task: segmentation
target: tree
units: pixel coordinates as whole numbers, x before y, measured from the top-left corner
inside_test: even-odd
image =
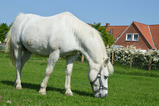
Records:
[[[4,41],[6,37],[7,32],[9,31],[9,27],[6,23],[2,23],[1,25],[0,23],[0,40],[3,44],[4,42]]]
[[[101,23],[95,23],[91,26],[94,28],[99,31],[102,38],[106,47],[108,44],[110,46],[114,44],[114,42],[113,35],[108,33],[109,32],[105,29],[108,27],[104,26],[101,26]]]

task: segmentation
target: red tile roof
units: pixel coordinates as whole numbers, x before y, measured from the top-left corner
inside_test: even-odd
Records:
[[[150,45],[154,50],[155,48],[155,46],[153,42],[153,39],[150,32],[149,26],[145,24],[140,23],[133,21],[135,22],[133,22],[142,34]]]
[[[156,48],[159,49],[159,25],[149,25],[151,32],[155,45]]]
[[[108,32],[111,32],[111,34],[115,35],[112,37],[116,40],[118,36],[119,36],[125,31],[128,26],[109,26],[107,29]]]

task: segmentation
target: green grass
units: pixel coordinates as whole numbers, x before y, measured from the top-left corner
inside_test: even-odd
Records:
[[[24,68],[22,72],[22,82],[23,90],[16,90],[14,87],[14,80],[16,75],[16,71],[15,67],[10,66],[8,59],[8,55],[0,52],[0,105],[8,105],[8,104],[17,106],[18,105],[26,105],[24,106],[32,105],[36,105],[40,106],[51,105],[58,106],[56,105],[65,106],[76,105],[93,106],[97,106],[99,105],[104,106],[108,105],[112,106],[117,105],[117,106],[130,105],[153,106],[159,105],[159,71],[153,71],[147,72],[149,71],[134,68],[130,69],[126,67],[118,65],[114,65],[115,73],[109,77],[109,92],[106,98],[94,98],[87,76],[88,72],[88,66],[86,62],[80,65],[78,61],[75,62],[73,72],[71,84],[72,92],[73,90],[74,96],[72,97],[64,95],[65,91],[64,89],[65,75],[65,59],[60,59],[57,63],[55,67],[54,71],[48,83],[47,91],[47,95],[40,95],[38,92],[41,83],[43,79],[45,74],[45,70],[47,63],[47,58],[44,57],[32,56],[30,60],[26,63]]]

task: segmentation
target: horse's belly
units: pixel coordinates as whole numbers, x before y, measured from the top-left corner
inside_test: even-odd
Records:
[[[44,48],[38,47],[40,48],[35,48],[29,47],[28,50],[32,52],[30,53],[38,54],[44,56],[49,56],[50,52],[46,49],[48,48]]]
[[[26,40],[22,42],[24,43],[23,44],[26,49],[32,53],[38,54],[44,56],[48,56],[50,53],[49,46],[48,48],[48,43],[44,42],[45,41],[31,40]]]

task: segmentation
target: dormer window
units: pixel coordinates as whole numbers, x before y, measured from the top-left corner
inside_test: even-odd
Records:
[[[132,35],[133,34],[130,33],[126,34],[126,41],[131,41]]]

